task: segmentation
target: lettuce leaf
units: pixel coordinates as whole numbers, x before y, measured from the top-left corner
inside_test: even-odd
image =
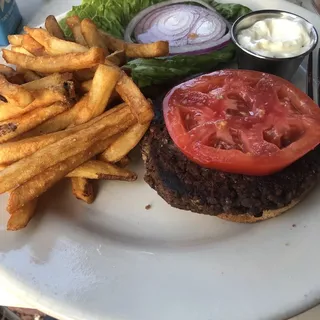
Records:
[[[231,44],[222,49],[208,54],[200,55],[180,55],[172,57],[168,57],[149,59],[136,59],[129,62],[126,67],[131,69],[131,74],[134,80],[140,87],[144,87],[156,84],[162,84],[177,78],[181,78],[201,72],[207,72],[213,70],[219,63],[231,61],[235,54],[235,47]],[[81,6],[74,6],[67,16],[78,15],[81,19],[86,18],[91,18],[97,25],[101,29],[117,37],[122,38],[126,27],[133,17],[145,8],[163,1],[164,0],[83,0]],[[250,9],[242,5],[233,3],[225,4],[219,3],[213,0],[203,0],[210,5],[227,20],[231,22],[235,21],[238,17],[251,11]],[[63,18],[61,25],[66,34],[71,37],[71,33]]]

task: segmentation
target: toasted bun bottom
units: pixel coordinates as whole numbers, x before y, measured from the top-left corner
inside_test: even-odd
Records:
[[[312,189],[316,184],[316,182],[314,185],[307,190],[298,198],[293,200],[291,203],[284,207],[278,209],[272,210],[267,210],[263,211],[263,213],[261,217],[255,217],[251,215],[247,214],[234,215],[229,213],[223,213],[216,216],[224,220],[240,223],[254,223],[270,219],[280,215],[288,210],[292,208],[304,199],[305,197]]]

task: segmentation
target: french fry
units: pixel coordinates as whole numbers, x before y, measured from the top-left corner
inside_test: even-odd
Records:
[[[69,173],[66,177],[77,178],[93,179],[106,180],[115,180],[130,181],[134,181],[137,179],[137,175],[129,170],[122,168],[120,168],[115,165],[108,163],[96,160],[92,160],[84,163]]]
[[[8,221],[7,226],[7,230],[10,231],[17,231],[22,229],[26,227],[35,214],[38,199],[36,198],[29,202],[24,205],[24,206],[13,212],[10,212],[11,215]]]
[[[66,107],[60,103],[56,103],[46,108],[40,108],[29,112],[20,116],[21,117],[14,118],[4,122],[0,122],[0,144],[7,141],[18,136],[23,133],[35,127],[50,118],[64,111]]]
[[[9,104],[20,108],[24,108],[30,104],[34,99],[34,98],[31,93],[22,87],[18,85],[8,82],[6,78],[1,73],[0,76],[0,94],[5,100]]]
[[[36,73],[30,70],[25,70],[23,73],[24,78],[26,82],[29,82],[41,79],[41,77]]]
[[[108,33],[103,31],[99,29],[99,33],[101,34],[104,39],[104,41],[109,49],[112,51],[125,51],[127,45],[125,41],[117,38]]]
[[[84,81],[92,80],[94,76],[95,72],[94,68],[88,68],[86,69],[78,70],[74,72],[75,78],[79,81],[81,82]]]
[[[92,80],[89,80],[82,82],[80,85],[81,90],[86,93],[89,92],[92,86]]]
[[[123,71],[122,75],[116,86],[116,90],[119,94],[122,99],[130,106],[132,112],[136,117],[139,123],[143,124],[147,123],[151,121],[154,115],[152,107],[150,103],[144,96],[136,85],[131,78],[127,76]]]
[[[71,16],[66,19],[66,22],[69,28],[71,29],[75,42],[81,45],[86,46],[87,46],[87,43],[81,32],[81,21],[79,17],[77,16]]]
[[[46,52],[46,51],[44,46],[43,46],[28,34],[25,34],[24,36],[23,34],[22,47],[29,52],[34,56],[41,56],[47,53]]]
[[[16,73],[15,70],[10,67],[3,64],[0,64],[0,74],[1,74],[7,77],[10,76],[14,75]]]
[[[121,168],[124,168],[128,166],[130,162],[130,158],[127,156],[125,156],[117,162],[116,165]],[[104,160],[99,158],[99,160],[104,161]]]
[[[109,99],[118,80],[120,76],[120,69],[113,67],[100,64],[98,67],[94,77],[92,81],[92,85],[88,95],[88,101],[86,105],[80,110],[74,124],[81,124],[103,113],[108,103]],[[108,86],[104,85],[108,82]]]
[[[68,127],[72,124],[74,123],[76,117],[85,104],[87,104],[88,98],[87,96],[83,96],[73,107],[54,117],[43,123],[34,129],[28,132],[26,136],[31,137],[35,136],[54,132],[66,129]]]
[[[125,107],[116,112],[114,112],[96,122],[91,126],[81,131],[80,136],[78,132],[74,133],[59,141],[39,150],[30,156],[12,164],[0,173],[0,193],[8,191],[24,183],[28,180],[44,171],[50,167],[62,162],[68,158],[73,156],[85,149],[88,149],[99,141],[107,139],[116,134],[123,131],[135,122],[135,120],[131,113],[129,108]],[[95,155],[94,153],[89,159]],[[68,171],[72,171],[75,167]],[[76,166],[80,165],[84,161]],[[42,109],[47,110],[48,108]]]
[[[126,63],[126,55],[124,50],[118,50],[120,51],[116,51],[106,57],[105,65],[106,64],[109,62],[113,63],[115,65],[120,67]]]
[[[51,36],[49,32],[46,30],[42,28],[31,28],[27,26],[25,26],[24,29],[25,32],[32,37],[32,38],[43,46],[45,47],[45,45],[47,41]]]
[[[137,123],[128,129],[115,141],[100,155],[100,159],[104,161],[114,163],[119,161],[125,157],[139,142],[146,132],[149,127],[150,123],[142,124]]]
[[[3,57],[6,61],[8,63],[14,64],[23,68],[32,70],[38,72],[46,73],[65,72],[73,71],[93,67],[104,61],[104,54],[102,49],[98,48],[90,48],[88,52],[82,53],[72,53],[64,54],[56,56],[49,56],[33,57],[22,54],[5,49],[3,49]]]
[[[82,53],[86,52],[90,49],[86,47],[74,42],[59,39],[55,37],[51,37],[46,40],[45,45],[46,50],[52,55],[57,55],[71,53]]]
[[[73,178],[69,180],[71,180],[72,188],[72,192],[76,198],[85,202],[89,204],[93,203],[95,196],[93,185],[93,183],[87,179],[81,178]]]
[[[31,179],[20,185],[10,193],[7,209],[9,212],[16,211],[30,201],[40,196],[57,182],[65,177],[70,172],[103,150],[109,145],[113,138],[108,138],[97,142],[87,149],[83,148],[80,152],[68,158],[63,161],[53,165],[51,167],[37,175],[32,177]],[[0,173],[1,174],[10,167],[8,167]]]
[[[101,30],[99,30],[100,34],[104,37],[104,40],[108,47],[113,51],[124,50],[127,57],[138,58],[150,58],[163,56],[167,56],[169,53],[169,43],[166,41],[158,41],[153,43],[145,44],[141,44],[127,43],[120,39],[114,37],[108,33]]]
[[[81,32],[85,40],[89,47],[99,47],[103,49],[106,55],[110,54],[109,53],[108,48],[104,40],[102,35],[99,32],[95,24],[92,20],[88,19],[83,19],[80,24],[81,28]]]
[[[167,56],[169,55],[169,43],[166,41],[159,41],[155,42],[146,44],[136,44],[132,43],[127,45],[125,51],[127,57],[134,58],[149,58]]]
[[[53,15],[50,15],[46,18],[45,23],[45,27],[49,33],[53,36],[63,40],[65,39],[64,34],[56,19]]]
[[[51,133],[52,134],[38,135],[33,137],[27,138],[22,139],[18,141],[8,142],[0,144],[0,164],[7,166],[24,158],[49,145],[65,138],[74,133],[78,132],[78,133],[92,125],[101,119],[104,115],[96,118],[89,122],[82,125]],[[121,134],[117,134],[113,136],[112,141],[115,141]]]
[[[8,35],[8,40],[11,45],[16,46],[20,46],[22,45],[23,35]]]
[[[0,121],[4,121],[15,118],[19,117],[38,108],[44,108],[50,106],[55,103],[60,101],[60,103],[64,105],[66,110],[70,105],[70,100],[64,91],[57,89],[53,88],[51,89],[47,89],[32,91],[34,97],[36,98],[32,102],[24,108],[17,107],[8,103],[0,103]]]
[[[11,76],[8,76],[6,77],[9,82],[13,84],[20,85],[25,83],[24,75],[22,74],[16,73]]]
[[[72,77],[72,73],[62,73],[64,74],[59,73],[55,73],[50,75],[43,78],[40,78],[34,81],[29,82],[23,85],[22,85],[25,89],[30,90],[37,90],[58,86],[63,86],[65,82],[65,81],[72,80],[73,76]]]
[[[21,46],[12,46],[11,49],[11,51],[20,53],[31,56],[35,56],[34,55]]]

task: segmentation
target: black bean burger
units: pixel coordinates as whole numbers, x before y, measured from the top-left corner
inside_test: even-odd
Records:
[[[161,106],[155,105],[156,117],[142,143],[142,153],[146,168],[145,181],[167,202],[174,207],[199,213],[217,216],[230,221],[251,223],[275,217],[296,205],[316,184],[320,176],[320,131],[320,111],[317,105],[305,94],[287,81],[275,76],[254,71],[236,70],[223,70],[199,77],[174,87],[166,96]]]

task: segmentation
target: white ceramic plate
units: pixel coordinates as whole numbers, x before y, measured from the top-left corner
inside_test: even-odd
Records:
[[[252,225],[235,224],[218,219],[171,208],[143,181],[143,164],[137,156],[134,169],[141,175],[137,183],[115,182],[102,183],[95,204],[88,206],[74,199],[67,182],[60,184],[42,198],[38,216],[25,230],[15,233],[5,232],[7,216],[4,212],[7,196],[0,197],[2,212],[0,218],[0,283],[21,300],[60,319],[173,320],[181,319],[232,320],[286,319],[315,305],[320,301],[320,210],[319,187],[315,190],[299,205],[288,213],[269,221]],[[320,30],[320,20],[318,16],[290,3],[279,0],[258,1],[254,0],[240,0],[252,9],[272,8],[288,10],[306,18]],[[305,80],[305,72],[301,67],[295,78],[295,83],[302,87]],[[144,210],[147,204],[152,204],[151,210]]]

